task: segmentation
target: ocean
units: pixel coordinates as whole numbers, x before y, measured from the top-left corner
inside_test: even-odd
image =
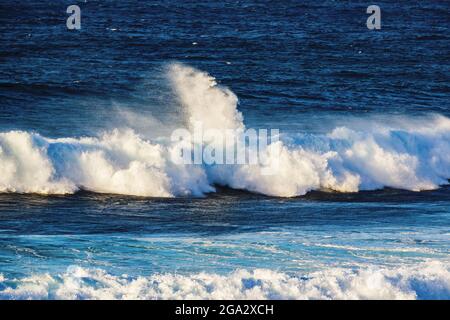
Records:
[[[376,1],[381,10],[381,30],[367,29],[367,1],[231,1],[209,2],[187,1],[91,1],[2,1],[0,10],[0,299],[450,299],[450,1]],[[176,164],[171,158],[177,145],[170,137],[177,128],[191,129],[200,122],[206,130],[279,129],[278,141],[263,149],[270,164],[278,164],[274,172],[265,175],[260,164]],[[68,5],[78,5],[81,11],[81,30],[67,30]]]

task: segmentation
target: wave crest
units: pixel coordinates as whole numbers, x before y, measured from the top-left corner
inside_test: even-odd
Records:
[[[361,120],[360,128],[338,127],[328,134],[318,135],[301,134],[282,137],[282,141],[271,144],[265,151],[269,166],[276,162],[277,168],[274,175],[263,175],[260,165],[176,165],[170,160],[176,143],[147,140],[134,131],[114,129],[98,137],[49,139],[32,132],[14,131],[0,133],[0,192],[12,192],[54,194],[72,193],[82,188],[95,192],[157,197],[170,197],[186,195],[200,196],[214,191],[214,184],[275,196],[288,197],[303,195],[311,190],[329,189],[341,192],[352,192],[390,187],[417,191],[434,189],[449,182],[450,174],[450,119],[442,116],[435,116],[419,120],[405,119],[394,126],[368,120]],[[212,77],[205,73],[180,64],[174,64],[169,69],[169,78],[186,114],[188,128],[199,122],[206,128],[220,129],[245,129],[242,114],[237,110],[238,99],[229,89],[219,86]]]

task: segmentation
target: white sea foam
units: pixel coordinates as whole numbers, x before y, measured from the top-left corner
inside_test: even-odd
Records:
[[[41,274],[19,279],[4,279],[0,286],[0,299],[450,299],[450,266],[442,262],[430,261],[414,267],[405,266],[392,269],[370,266],[356,270],[332,269],[316,272],[302,276],[264,269],[248,270],[238,270],[226,275],[203,273],[189,275],[171,274],[156,274],[146,277],[115,276],[99,269],[86,269],[79,267],[70,267],[65,273],[58,275]]]
[[[113,129],[97,137],[49,139],[33,132],[13,131],[0,133],[0,192],[10,192],[56,194],[72,193],[81,189],[97,192],[156,197],[171,197],[185,195],[199,196],[213,191],[216,184],[274,196],[289,197],[302,195],[311,190],[328,189],[343,192],[353,192],[389,187],[416,191],[434,189],[449,182],[450,174],[450,119],[443,116],[433,116],[418,120],[405,118],[390,125],[365,119],[353,128],[339,126],[326,135],[308,135],[288,137],[270,145],[264,150],[269,166],[276,163],[277,167],[272,175],[263,175],[260,165],[176,165],[170,160],[178,145],[168,142],[167,137],[151,140],[130,129]],[[237,109],[238,98],[228,89],[217,85],[214,78],[205,73],[180,64],[172,64],[168,70],[168,76],[185,114],[187,129],[200,122],[205,129],[245,129],[242,115]]]

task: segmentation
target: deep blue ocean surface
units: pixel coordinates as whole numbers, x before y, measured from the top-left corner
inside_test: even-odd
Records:
[[[259,299],[274,298],[305,299],[450,298],[450,55],[450,2],[446,1],[251,1],[5,1],[0,1],[0,299],[138,299],[203,298]],[[211,128],[279,128],[283,152],[275,157],[281,166],[275,175],[264,175],[253,166],[177,166],[169,161],[171,132],[178,127],[190,127],[196,120]],[[66,8],[74,3],[81,8],[81,30],[66,29]],[[368,30],[366,8],[373,3],[381,7],[381,30]]]

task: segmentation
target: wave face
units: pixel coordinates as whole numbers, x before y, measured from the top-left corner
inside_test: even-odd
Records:
[[[274,175],[263,175],[260,165],[176,165],[170,160],[178,145],[163,138],[152,140],[146,139],[133,129],[113,129],[97,137],[49,139],[33,132],[13,131],[0,133],[0,192],[38,193],[45,194],[67,194],[82,189],[96,192],[155,197],[171,197],[188,195],[199,196],[215,191],[214,184],[275,196],[288,197],[303,195],[311,190],[328,189],[340,192],[354,192],[389,187],[417,191],[434,189],[449,182],[450,174],[450,118],[436,115],[418,120],[404,118],[393,125],[362,119],[356,127],[338,127],[327,134],[283,136],[281,141],[271,144],[264,150],[269,166],[275,162],[279,165]],[[181,64],[173,64],[168,69],[168,76],[185,114],[185,122],[190,129],[199,122],[207,129],[245,129],[243,117],[237,108],[238,98],[228,89],[217,85],[214,78],[205,73]]]
[[[342,269],[332,269],[313,273],[306,276],[297,276],[265,269],[247,270],[237,270],[227,275],[202,273],[191,275],[165,274],[157,274],[147,277],[114,276],[100,269],[86,269],[79,267],[71,267],[63,274],[54,277],[48,274],[36,275],[21,279],[6,279],[0,276],[0,299],[256,299],[260,300],[265,299],[450,299],[450,269],[441,262],[431,261],[415,267],[401,267],[394,269],[369,267],[351,271]]]

